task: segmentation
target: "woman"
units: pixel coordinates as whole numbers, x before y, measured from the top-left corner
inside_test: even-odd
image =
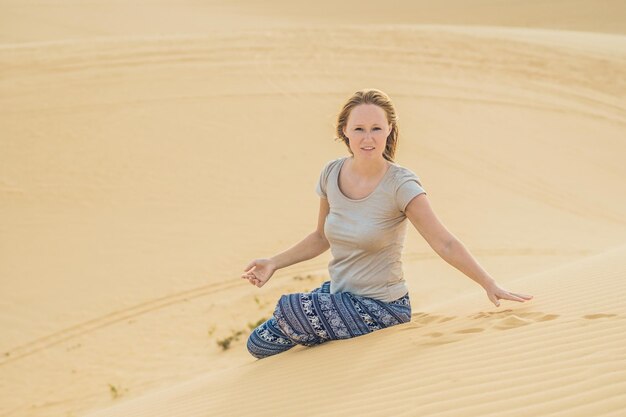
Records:
[[[273,257],[253,260],[244,270],[242,277],[258,287],[265,285],[276,270],[318,256],[330,247],[333,258],[329,264],[330,280],[310,292],[289,294],[280,297],[272,317],[252,331],[247,342],[248,351],[255,357],[262,358],[288,350],[297,344],[312,346],[332,340],[355,337],[411,321],[411,306],[400,257],[406,232],[406,217],[440,256],[484,288],[489,299],[498,307],[501,299],[524,302],[533,296],[510,292],[500,287],[472,256],[461,242],[445,228],[433,212],[419,178],[411,171],[393,162],[398,136],[397,116],[390,98],[379,89],[359,90],[346,102],[338,116],[336,129],[337,135],[346,145],[351,156],[328,161],[321,173],[315,192],[321,197],[317,229],[293,247]]]

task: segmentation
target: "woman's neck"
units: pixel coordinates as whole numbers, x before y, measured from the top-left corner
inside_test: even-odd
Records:
[[[377,159],[357,159],[353,156],[349,157],[350,161],[350,168],[354,173],[360,177],[370,178],[374,178],[380,176],[381,172],[385,172],[388,168],[389,164],[387,160],[383,158]]]

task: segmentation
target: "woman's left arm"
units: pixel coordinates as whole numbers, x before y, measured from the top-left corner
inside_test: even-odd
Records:
[[[529,300],[534,296],[510,292],[500,287],[495,281],[480,265],[474,258],[461,241],[448,231],[433,211],[426,194],[422,193],[412,199],[406,207],[405,213],[416,229],[440,257],[483,287],[487,293],[488,298],[497,306],[501,305],[498,299],[505,299],[522,302]]]

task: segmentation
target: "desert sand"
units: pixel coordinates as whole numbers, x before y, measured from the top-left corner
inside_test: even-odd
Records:
[[[626,108],[626,7],[621,1],[465,1],[374,3],[289,2],[111,1],[0,1],[0,416],[467,416],[623,416],[626,412]],[[413,321],[349,340],[334,341],[312,348],[299,346],[279,355],[257,361],[244,345],[253,326],[270,316],[281,293],[309,291],[328,279],[330,252],[278,271],[265,287],[255,288],[239,277],[250,259],[272,256],[298,242],[316,227],[318,203],[314,188],[324,163],[348,153],[343,144],[333,140],[335,116],[346,97],[365,87],[379,88],[392,96],[399,115],[400,137],[396,162],[418,173],[438,216],[503,288],[535,296],[525,304],[506,300],[495,308],[480,286],[441,259],[410,224],[403,256],[405,277],[410,289]]]

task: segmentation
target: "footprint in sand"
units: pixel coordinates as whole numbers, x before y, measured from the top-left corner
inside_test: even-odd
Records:
[[[492,312],[481,312],[467,317],[476,320],[484,320],[484,326],[470,326],[456,330],[451,330],[447,332],[434,331],[421,336],[417,339],[413,339],[419,346],[434,346],[451,343],[463,340],[463,338],[446,337],[448,336],[474,334],[483,332],[490,327],[501,330],[505,330],[523,326],[534,323],[548,321],[557,319],[560,316],[556,314],[546,314],[542,312],[522,312],[509,309],[507,310]],[[420,312],[412,315],[411,324],[404,326],[406,330],[425,327],[427,325],[435,325],[456,319],[458,317],[452,316],[435,315]]]
[[[456,342],[461,339],[455,339],[443,337],[448,334],[441,332],[431,332],[419,337],[419,339],[415,338],[410,338],[419,346],[436,346]]]
[[[455,316],[449,316],[437,315],[420,312],[412,314],[411,322],[403,324],[401,329],[398,329],[398,331],[404,331],[423,327],[429,325],[450,321],[456,318]]]
[[[469,333],[477,333],[481,332],[485,330],[484,328],[466,328],[468,329],[463,329],[455,331],[454,333],[464,334]]]
[[[481,312],[468,317],[475,319],[486,319],[494,322],[493,328],[504,330],[523,326],[538,322],[541,322],[553,320],[559,317],[559,315],[553,314],[547,314],[540,312],[515,312],[510,309],[496,312]]]
[[[411,321],[421,324],[441,323],[449,321],[457,318],[453,316],[447,316],[437,315],[419,312],[412,314],[412,318]]]
[[[430,314],[422,312],[412,314],[411,323],[404,324],[402,329],[398,329],[401,331],[412,330],[418,328],[422,328],[429,325],[436,325],[440,323],[444,323],[455,319],[455,316],[449,316]],[[447,334],[440,332],[432,332],[425,335],[426,336],[437,340],[428,341],[428,339],[424,340],[424,336],[420,336],[419,339],[411,338],[413,340],[419,345],[426,346],[435,346],[454,342],[458,340],[442,338],[443,339],[436,339]]]
[[[618,315],[616,314],[610,314],[599,313],[595,314],[591,314],[583,316],[582,317],[582,318],[587,319],[591,319],[608,318],[615,317]]]

